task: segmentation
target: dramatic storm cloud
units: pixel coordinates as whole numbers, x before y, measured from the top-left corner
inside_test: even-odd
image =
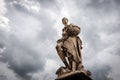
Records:
[[[63,26],[61,22],[62,17],[66,17],[68,18],[70,23],[73,23],[77,25],[81,28],[81,32],[80,36],[83,42],[83,48],[82,53],[83,61],[83,65],[92,72],[92,78],[95,80],[119,80],[120,78],[120,52],[120,35],[120,1],[118,0],[65,0],[10,0],[0,0],[0,80],[54,80],[56,77],[55,72],[59,67],[63,65],[62,61],[60,61],[60,60],[55,49],[56,41],[58,39],[61,37],[61,30]]]

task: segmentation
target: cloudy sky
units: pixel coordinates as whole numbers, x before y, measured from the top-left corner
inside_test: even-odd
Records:
[[[119,80],[120,78],[120,0],[0,0],[0,80],[54,80],[56,77],[55,73],[58,68],[64,64],[60,61],[60,60],[55,49],[56,44],[56,40],[60,38],[61,36],[61,30],[63,27],[61,20],[63,17],[67,17],[69,19],[69,23],[72,23],[77,25],[81,28],[81,32],[79,36],[80,36],[83,42],[83,47],[82,54],[84,67],[92,72],[92,78],[95,80]]]

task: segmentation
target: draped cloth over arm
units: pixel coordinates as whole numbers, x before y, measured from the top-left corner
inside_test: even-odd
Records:
[[[66,57],[69,57],[77,63],[78,63],[82,62],[81,55],[81,49],[80,51],[82,43],[81,39],[77,36],[80,32],[80,28],[78,26],[72,24],[68,25],[67,35],[68,33],[69,37],[65,40],[64,39],[63,46],[66,50],[66,54],[65,52]]]

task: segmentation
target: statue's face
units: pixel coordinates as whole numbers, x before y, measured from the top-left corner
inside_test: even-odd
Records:
[[[67,25],[68,21],[68,19],[67,18],[63,18],[62,21],[63,25]]]

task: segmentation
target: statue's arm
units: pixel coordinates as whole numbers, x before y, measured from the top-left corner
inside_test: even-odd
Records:
[[[80,49],[84,48],[82,46],[82,41],[80,37],[77,37],[78,45],[79,43]]]

